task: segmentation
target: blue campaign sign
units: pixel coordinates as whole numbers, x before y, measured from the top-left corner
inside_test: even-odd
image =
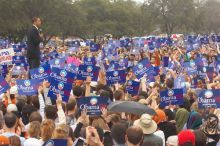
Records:
[[[208,60],[204,57],[197,57],[195,60],[196,65],[199,66],[208,66]]]
[[[133,71],[136,76],[138,79],[142,78],[144,74],[150,75],[151,74],[154,72],[154,68],[151,64],[148,59],[145,59],[140,62],[134,67],[133,66]]]
[[[8,83],[6,81],[3,76],[0,76],[0,94],[5,93],[10,87]]]
[[[40,82],[38,79],[31,79],[29,80],[16,80],[17,85],[18,89],[18,94],[21,95],[28,95],[26,96],[36,95],[38,91],[38,89]]]
[[[49,53],[48,54],[47,56],[53,59],[58,57],[60,55],[56,52],[58,51],[53,51]]]
[[[45,64],[47,65],[40,66],[39,68],[31,69],[30,72],[31,79],[39,79],[41,81],[45,80],[43,79],[48,80],[48,78],[51,72],[51,69],[49,64]]]
[[[161,105],[165,106],[172,105],[179,105],[183,104],[183,89],[168,89],[170,90],[165,90],[160,92]]]
[[[220,108],[220,89],[216,90],[202,90],[202,91],[198,93],[198,104],[200,109],[209,107]]]
[[[163,57],[163,65],[164,67],[168,67],[169,61],[169,57]]]
[[[57,58],[50,60],[49,63],[49,65],[50,63],[52,67],[57,67],[58,68],[66,66],[65,65],[65,63],[66,59],[64,58]]]
[[[72,84],[70,83],[66,83],[61,81],[57,81],[52,79],[50,81],[50,85],[49,89],[48,96],[49,97],[52,99],[56,99],[55,100],[57,99],[57,94],[60,94],[62,98],[63,101],[68,102],[70,94],[71,88],[72,90]]]
[[[8,72],[7,65],[0,65],[0,74],[1,76],[6,77],[6,76]]]
[[[96,64],[96,60],[95,57],[85,57],[83,63],[84,61],[84,65],[95,65]]]
[[[15,66],[12,71],[12,75],[20,75],[25,73],[26,71],[25,72],[26,69],[22,66]]]
[[[201,44],[209,44],[209,40],[208,36],[202,36],[200,39]]]
[[[50,79],[56,80],[57,81],[61,81],[67,83],[73,83],[73,82],[75,78],[75,74],[64,69],[57,68],[53,67],[52,70],[51,74],[50,75]]]
[[[192,82],[192,86],[195,88],[197,88],[199,84],[205,84],[205,80],[202,76],[198,75],[196,75],[195,77],[194,75]]]
[[[12,59],[12,64],[22,63],[26,63],[25,57],[23,56],[13,56]]]
[[[73,64],[68,64],[63,68],[70,72],[75,73],[73,74],[77,74],[78,70],[78,67]]]
[[[159,66],[155,66],[157,67],[154,67],[154,72],[153,76],[155,76],[159,75],[160,70]]]
[[[182,76],[178,76],[178,77],[174,79],[174,88],[184,88],[185,86],[185,81],[186,83],[185,78],[185,77],[183,74]]]
[[[184,63],[184,67],[185,67],[188,75],[193,75],[197,74],[197,66],[195,62],[193,61],[189,61],[191,62],[186,62]]]
[[[90,115],[100,115],[102,114],[101,110],[104,108],[107,108],[108,104],[108,98],[104,97],[96,96],[91,96],[87,97],[82,97],[78,99],[77,100],[77,104],[79,108],[82,112],[82,110],[87,110],[87,114]]]
[[[128,47],[131,45],[131,40],[128,38],[123,38],[125,39],[121,39],[120,42],[120,46],[123,47],[127,48]]]
[[[120,69],[121,68],[127,67],[128,63],[128,59],[119,59],[118,64]]]
[[[112,61],[108,67],[107,71],[110,71],[119,70],[119,66],[118,62],[114,61]]]
[[[86,77],[89,76],[92,78],[92,81],[97,81],[98,79],[99,72],[100,68],[96,66],[91,66],[93,65],[89,66],[85,65],[80,65],[78,70],[77,79],[80,80],[86,80]]]
[[[67,146],[67,139],[51,139],[49,140],[42,145],[43,146]]]
[[[14,48],[13,46],[14,52],[18,53],[21,52],[22,49],[18,47],[16,47]]]
[[[29,65],[28,63],[15,63],[15,66],[19,66],[25,68],[26,71]]]
[[[114,84],[117,83],[125,83],[126,79],[126,75],[125,70],[115,70],[117,71],[112,71],[106,72],[106,80],[108,85]]]
[[[128,92],[128,93],[133,95],[137,95],[139,90],[140,84],[140,82],[137,82],[132,80],[128,80],[127,83],[126,88],[126,92]]]
[[[208,77],[211,81],[213,79],[214,71],[214,67],[211,67],[206,66],[202,67],[198,67],[197,69],[199,74],[202,75],[207,74]]]
[[[93,52],[97,52],[100,48],[100,44],[97,44],[93,42],[90,42],[90,51]]]

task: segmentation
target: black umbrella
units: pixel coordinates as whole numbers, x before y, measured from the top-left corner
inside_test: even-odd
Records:
[[[137,115],[141,115],[145,113],[152,115],[155,115],[156,113],[153,109],[148,107],[148,106],[141,104],[137,102],[131,101],[116,101],[114,102],[113,102],[107,107],[109,111],[114,112],[122,112],[129,113]]]

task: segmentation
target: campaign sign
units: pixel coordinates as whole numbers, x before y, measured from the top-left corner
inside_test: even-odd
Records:
[[[39,68],[31,69],[30,72],[31,79],[39,79],[41,81],[45,80],[43,79],[48,80],[48,78],[51,72],[51,69],[49,64],[45,64],[47,65],[40,66]]]
[[[194,76],[192,81],[192,85],[194,88],[198,88],[198,85],[205,84],[205,80],[202,76],[198,75],[196,76]]]
[[[117,83],[125,83],[126,79],[126,75],[125,70],[114,70],[116,71],[112,71],[106,72],[106,80],[108,85],[114,84]]]
[[[57,68],[53,67],[52,70],[51,74],[50,75],[50,79],[56,80],[57,81],[61,81],[67,83],[73,83],[73,82],[75,78],[75,74],[64,69]]]
[[[96,64],[96,60],[95,57],[88,57],[84,58],[84,64],[87,65],[95,65]]]
[[[0,63],[3,64],[8,64],[12,63],[12,56],[14,56],[14,49],[13,48],[9,48],[7,49],[1,49],[0,52]]]
[[[56,58],[51,60],[50,59],[49,64],[51,64],[52,67],[57,67],[58,68],[66,66],[65,65],[65,58]]]
[[[178,76],[178,77],[174,79],[174,88],[184,88],[185,86],[185,81],[186,83],[185,78],[185,77],[183,74],[182,76]]]
[[[97,81],[99,73],[100,68],[96,66],[91,66],[93,65],[89,66],[85,65],[80,65],[78,70],[77,79],[80,80],[86,80],[86,77],[89,76],[92,78],[92,81]]]
[[[80,110],[80,111],[85,110],[87,110],[87,114],[90,115],[100,115],[102,114],[101,110],[104,108],[107,108],[108,104],[108,98],[104,97],[94,96],[90,96],[88,97],[82,97],[77,100],[77,104]]]
[[[159,75],[160,70],[159,67],[160,66],[155,66],[154,68],[154,72],[153,76],[155,76]]]
[[[197,74],[197,66],[195,62],[193,61],[189,61],[191,62],[186,62],[184,63],[184,67],[185,67],[188,75],[193,75]]]
[[[127,83],[126,88],[126,92],[128,92],[130,94],[134,95],[138,94],[140,83],[141,82],[137,82],[132,80],[128,80]]]
[[[203,90],[199,93],[198,94],[198,106],[200,109],[209,107],[220,108],[220,89],[216,90]]]
[[[165,90],[160,92],[161,105],[165,106],[172,105],[179,105],[183,104],[183,89],[168,89],[170,90]]]
[[[163,65],[164,67],[168,67],[169,61],[169,57],[163,57]]]
[[[154,72],[154,68],[151,64],[148,59],[145,59],[140,62],[134,67],[133,66],[133,71],[137,78],[139,79],[146,73],[148,75],[152,74]]]
[[[63,101],[68,102],[70,94],[70,92],[72,88],[72,84],[70,83],[66,83],[61,81],[57,81],[53,79],[50,79],[50,85],[49,89],[48,96],[49,97],[52,99],[56,99],[55,100],[57,99],[57,94],[60,94],[62,98]]]
[[[128,63],[128,59],[121,59],[118,61],[119,67],[120,68],[122,68],[127,67]]]
[[[38,91],[38,89],[40,82],[38,79],[31,79],[29,80],[16,80],[17,85],[18,89],[18,94],[21,95],[28,95],[26,96],[36,95]]]
[[[0,75],[5,77],[6,76],[8,72],[7,65],[0,65]]]
[[[90,51],[93,52],[97,52],[99,50],[100,46],[100,44],[97,44],[93,42],[90,42]]]
[[[117,62],[113,61],[112,61],[108,67],[107,71],[110,71],[119,70],[119,64]]]
[[[208,66],[208,60],[204,57],[197,57],[195,60],[196,65],[199,66]]]
[[[51,139],[49,140],[42,145],[43,146],[67,146],[67,139]]]
[[[52,58],[55,58],[59,56],[59,53],[58,55],[57,51],[54,50],[54,51],[48,53],[47,55]]]
[[[64,69],[66,69],[66,70],[75,74],[77,74],[78,71],[78,67],[73,64],[69,64],[65,65]]]
[[[26,63],[26,61],[24,56],[13,56],[12,59],[12,64],[19,63]]]
[[[25,69],[26,70],[23,66],[15,66],[12,71],[12,75],[18,75],[25,74],[26,73]]]
[[[0,76],[0,94],[5,93],[10,87],[8,83],[6,81],[3,76]]]
[[[25,69],[26,71],[29,65],[28,63],[15,63],[15,66],[18,66]]]
[[[210,80],[214,79],[213,78],[214,70],[214,67],[210,67],[204,66],[203,67],[199,66],[198,68],[197,66],[197,69],[200,75],[208,74],[207,75]]]

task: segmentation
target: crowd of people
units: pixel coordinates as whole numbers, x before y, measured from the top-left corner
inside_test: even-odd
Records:
[[[114,52],[106,52],[104,48],[108,48],[110,42],[115,42],[110,40],[99,45],[99,49],[95,52],[91,51],[89,46],[78,46],[76,51],[65,45],[56,48],[46,46],[40,50],[42,54],[41,65],[46,63],[55,58],[65,58],[65,66],[73,64],[75,68],[84,63],[84,59],[90,57],[95,57],[95,66],[100,67],[97,81],[92,81],[91,77],[87,76],[86,80],[79,80],[75,78],[72,87],[68,101],[63,101],[62,96],[58,94],[56,99],[48,97],[48,93],[50,86],[50,81],[45,80],[40,84],[36,95],[29,96],[25,95],[19,95],[16,80],[21,79],[29,79],[30,77],[28,68],[19,74],[13,75],[16,65],[7,65],[7,72],[4,77],[10,87],[5,93],[1,93],[0,100],[0,146],[51,146],[55,145],[80,146],[86,145],[93,146],[213,146],[220,145],[219,141],[220,135],[220,111],[217,107],[200,107],[198,101],[198,92],[202,90],[215,90],[220,89],[220,80],[218,64],[219,62],[218,57],[220,53],[219,48],[217,43],[202,44],[196,48],[190,50],[185,46],[180,44],[162,45],[154,50],[144,49],[136,49],[131,45],[121,47],[115,47]],[[88,96],[98,96],[108,98],[108,103],[111,104],[118,101],[132,101],[148,107],[154,110],[155,114],[144,113],[134,114],[127,112],[113,112],[105,108],[100,109],[102,115],[88,115],[86,110],[80,110],[77,101]],[[160,92],[166,90],[178,88],[175,84],[179,76],[183,76],[184,80],[179,88],[184,88],[183,101],[181,104],[175,105],[170,104],[165,106],[161,104]],[[139,79],[135,75],[132,68],[144,59],[148,59],[153,67],[159,67],[158,73],[154,77],[154,81],[148,81],[146,75]],[[197,65],[215,68],[213,72],[199,78],[196,84],[194,83],[199,73],[193,74],[189,73],[184,63],[196,60],[198,56],[202,58]],[[106,72],[112,70],[125,70],[126,74],[126,81],[123,83],[107,84],[106,77]],[[129,80],[141,82],[137,94],[129,94],[126,90],[126,86]],[[165,67],[163,58],[168,56],[169,66]],[[121,66],[115,67],[121,60],[128,60]],[[68,71],[78,72],[73,67]],[[63,140],[64,143],[60,144],[55,140]],[[51,52],[56,52],[56,56],[50,56]],[[19,54],[25,56],[25,51]],[[182,37],[178,40],[184,40]],[[52,68],[54,64],[50,64]],[[132,107],[134,111],[137,109]]]

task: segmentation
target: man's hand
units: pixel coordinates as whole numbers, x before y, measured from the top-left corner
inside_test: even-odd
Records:
[[[87,144],[91,145],[92,146],[103,146],[103,145],[100,139],[97,131],[94,127],[88,126],[86,129],[86,140]]]
[[[82,112],[81,110],[81,115],[78,119],[78,122],[82,123],[85,127],[86,126],[89,124],[89,116],[87,114],[87,110],[83,110]]]
[[[38,88],[38,93],[39,95],[42,94],[43,90],[43,86],[41,84]]]
[[[49,88],[50,84],[48,81],[44,80],[43,83],[43,89],[48,88]]]
[[[87,75],[86,80],[85,82],[87,86],[90,86],[91,82],[91,78],[92,77],[88,76]]]
[[[57,106],[62,106],[62,97],[59,93],[57,96],[57,98],[56,102]]]

